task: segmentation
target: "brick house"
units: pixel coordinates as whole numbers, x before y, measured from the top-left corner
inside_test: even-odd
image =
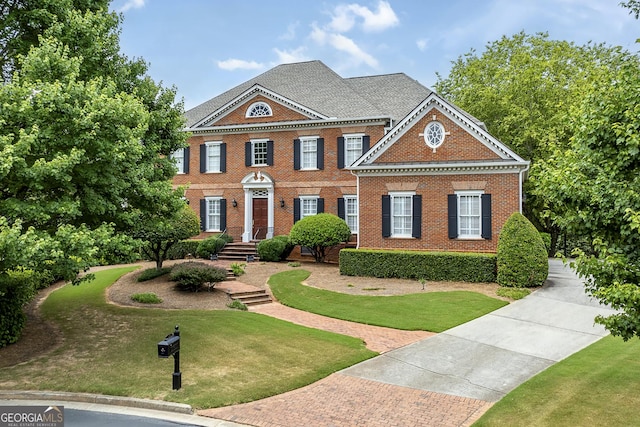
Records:
[[[342,78],[318,60],[278,66],[186,112],[189,147],[173,154],[179,169],[174,185],[188,185],[186,196],[192,208],[200,215],[202,231],[200,238],[226,231],[238,241],[252,241],[288,233],[294,222],[305,216],[323,212],[333,213],[345,219],[359,247],[465,251],[495,251],[500,230],[510,214],[521,209],[523,181],[529,164],[488,133],[483,124],[405,74]]]

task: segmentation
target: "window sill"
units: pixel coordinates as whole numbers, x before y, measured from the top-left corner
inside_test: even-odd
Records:
[[[223,172],[221,171],[207,171],[203,173],[207,174],[220,174]]]
[[[478,241],[487,240],[479,236],[466,236],[464,237],[458,237],[454,240],[469,241]]]

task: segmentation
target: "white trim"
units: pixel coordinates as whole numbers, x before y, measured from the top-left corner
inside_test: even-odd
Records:
[[[453,193],[457,196],[457,224],[458,228],[457,233],[457,240],[482,240],[482,195],[485,194],[483,190],[460,190]],[[460,196],[466,196],[477,197],[478,201],[478,214],[479,230],[478,234],[469,235],[471,234],[463,235],[461,231],[461,217]]]
[[[364,139],[365,133],[345,133],[341,136],[344,138],[343,157],[344,155],[344,167],[347,168],[353,164],[363,155],[362,148],[364,143]],[[355,157],[354,161],[350,163],[347,158],[347,152],[348,154],[347,145],[347,138],[357,138],[360,137],[360,147],[359,154]]]
[[[258,101],[253,103],[247,108],[247,109],[245,113],[245,118],[253,118],[268,117],[272,117],[273,115],[273,111],[270,105],[267,103],[263,101]],[[265,108],[268,112],[268,114],[258,115],[250,115],[250,114],[257,106],[264,106]]]
[[[217,196],[209,196],[204,198],[205,200],[205,208],[206,212],[205,213],[205,232],[220,232],[224,231],[219,229],[210,228],[209,220],[210,216],[210,202],[218,201],[218,207],[219,211],[218,216],[218,222],[220,223],[222,213],[220,203],[223,197]]]
[[[180,175],[185,174],[184,170],[185,162],[185,148],[180,148],[176,150],[170,155],[171,158],[174,162],[176,166],[177,170],[176,174]],[[176,153],[179,153],[177,152],[181,152],[181,156],[176,157]],[[177,160],[180,159],[180,164],[179,166]]]
[[[200,120],[192,125],[191,128],[196,128],[210,123],[216,119],[223,117],[228,114],[241,104],[246,102],[260,95],[265,97],[286,107],[296,111],[310,118],[328,119],[329,117],[314,110],[308,108],[290,99],[276,93],[258,84],[254,85]]]
[[[272,178],[268,173],[264,173],[260,171],[256,171],[245,176],[241,181],[244,191],[244,230],[242,236],[242,242],[250,242],[253,238],[252,234],[253,230],[253,190],[267,190],[268,194],[267,197],[268,202],[267,211],[267,225],[268,229],[266,238],[272,238],[274,227],[274,182]]]
[[[268,152],[268,144],[269,138],[257,138],[255,139],[250,139],[251,145],[251,167],[262,167],[267,166]],[[256,163],[255,146],[258,143],[265,143],[265,159],[264,163]]]
[[[299,158],[300,166],[300,171],[318,171],[318,159],[319,155],[318,146],[318,142],[319,136],[299,136],[300,146],[300,160]],[[305,143],[309,143],[311,142],[315,143],[314,165],[310,167],[305,167],[304,162],[305,155],[304,146]]]
[[[484,161],[462,162],[440,163],[406,164],[402,164],[368,165],[357,168],[351,167],[352,172],[357,175],[378,176],[396,176],[427,175],[444,175],[477,174],[514,173],[518,173],[529,168],[529,162],[507,161],[495,160],[497,161]]]
[[[352,234],[359,234],[359,203],[358,196],[349,194],[350,195],[343,195],[344,205],[344,214],[345,216],[344,221],[348,224],[347,220],[349,216],[348,214],[347,203],[348,200],[352,200],[355,201],[356,208],[355,219],[355,229],[350,229]]]
[[[413,224],[414,219],[413,216],[413,197],[417,193],[414,191],[391,191],[387,193],[390,197],[390,238],[412,238]],[[394,198],[409,198],[410,204],[409,214],[411,219],[408,234],[406,233],[396,234],[395,231],[394,216],[395,218],[394,205]]]
[[[302,219],[308,216],[312,216],[318,214],[318,203],[319,195],[302,195],[298,197],[300,201],[300,219]],[[304,201],[309,201],[314,199],[315,203],[315,213],[313,214],[304,215]]]
[[[205,141],[204,143],[206,147],[205,154],[205,163],[206,169],[205,173],[221,173],[222,163],[221,145],[223,144],[223,141]],[[210,147],[215,147],[215,146],[219,147],[219,151],[218,155],[219,159],[219,166],[217,170],[209,170],[210,165],[209,160],[210,155],[209,150]]]
[[[195,135],[242,133],[263,131],[296,130],[312,128],[332,128],[348,126],[353,126],[366,124],[371,125],[383,125],[390,121],[389,117],[365,117],[363,118],[347,118],[339,119],[335,118],[325,119],[316,119],[292,121],[261,123],[252,123],[223,125],[219,126],[187,127],[183,129],[186,132],[190,132]]]

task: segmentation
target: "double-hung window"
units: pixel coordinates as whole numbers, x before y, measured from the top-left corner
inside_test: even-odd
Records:
[[[185,172],[185,148],[181,148],[172,153],[171,157],[174,161],[177,168],[177,173],[180,174],[184,174]]]
[[[458,193],[458,236],[461,238],[481,238],[481,193],[477,192],[465,192],[463,193]]]
[[[206,222],[205,231],[222,231],[221,226],[221,198],[215,198],[205,198],[206,214]]]
[[[221,172],[221,144],[218,142],[210,142],[206,144],[206,158],[207,172]]]
[[[412,198],[413,194],[403,193],[395,193],[391,195],[391,224],[392,236],[397,237],[411,237],[412,231]]]
[[[344,138],[345,162],[345,166],[351,166],[363,153],[363,135],[345,135]]]
[[[492,239],[492,219],[491,194],[485,194],[480,190],[475,191],[459,191],[448,196],[449,238],[454,239]]]
[[[356,196],[344,196],[344,219],[349,227],[353,234],[358,234],[358,205]]]
[[[266,138],[265,140],[251,140],[252,160],[252,166],[267,166],[267,158],[268,146]]]
[[[300,138],[301,150],[301,163],[302,169],[317,169],[317,157],[318,159],[317,150],[317,138]]]
[[[300,197],[300,219],[309,216],[316,215],[318,212],[318,197],[313,196],[311,197]]]

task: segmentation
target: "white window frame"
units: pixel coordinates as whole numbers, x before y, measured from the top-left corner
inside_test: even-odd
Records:
[[[344,209],[345,221],[351,230],[352,234],[358,234],[358,217],[359,219],[358,210],[358,201],[357,196],[353,195],[343,195],[344,203]]]
[[[245,117],[247,118],[268,117],[273,116],[273,112],[271,108],[267,103],[260,101],[251,104],[246,111]],[[259,107],[262,111],[267,112],[264,114],[254,114]]]
[[[410,238],[412,237],[413,222],[413,197],[416,192],[394,192],[389,194],[390,196],[390,203],[391,237]],[[408,201],[408,210],[401,213],[396,211],[396,202],[400,200]]]
[[[206,215],[206,224],[205,231],[210,232],[216,232],[220,231],[221,219],[221,197],[205,197]]]
[[[359,134],[343,134],[344,142],[344,163],[345,167],[351,166],[356,160],[362,156],[363,144],[363,137],[365,136],[364,132]],[[360,142],[357,147],[352,144]],[[351,142],[352,147],[349,146]]]
[[[301,170],[317,170],[318,150],[318,137],[300,137],[300,166]]]
[[[221,157],[221,147],[222,141],[205,141],[206,149],[206,173],[220,173],[221,171],[222,160]],[[217,167],[212,167],[212,159],[214,159],[217,158]],[[215,153],[217,150],[217,155]]]
[[[174,161],[177,168],[177,174],[184,174],[185,150],[184,148],[180,148],[173,152],[171,155],[172,160]]]
[[[268,139],[252,139],[251,142],[251,152],[252,166],[267,166],[268,152]],[[258,152],[258,146],[260,147],[264,146],[264,162],[258,163],[257,158],[258,154],[262,155],[263,154]]]
[[[316,215],[318,212],[318,202],[319,196],[299,196],[300,202],[300,219],[310,216]]]
[[[458,239],[482,239],[482,199],[483,191],[459,191],[455,193],[457,197],[457,208],[458,216],[457,220],[458,226]],[[467,198],[472,198],[476,199],[477,207],[477,212],[472,212],[467,209],[463,212],[464,201]],[[474,227],[471,223],[474,217],[477,221],[477,227]]]

